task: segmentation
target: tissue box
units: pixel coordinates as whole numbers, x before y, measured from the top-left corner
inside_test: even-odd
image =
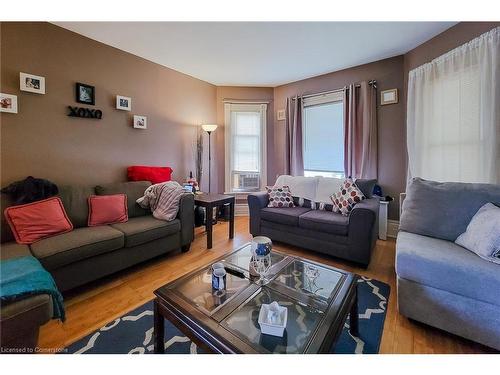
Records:
[[[279,312],[281,324],[278,325],[269,323],[267,320],[268,312],[269,308],[269,304],[262,304],[259,315],[258,321],[262,333],[265,334],[282,337],[287,323],[287,308],[282,306],[279,307]]]

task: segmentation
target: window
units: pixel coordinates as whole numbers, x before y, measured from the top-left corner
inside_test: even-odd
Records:
[[[341,92],[315,96],[304,99],[303,122],[303,142],[304,176],[318,176],[344,178],[344,135],[343,112],[343,96]]]
[[[248,192],[261,190],[266,182],[266,146],[265,139],[266,117],[267,104],[239,104],[225,103],[225,123],[226,181],[225,185],[226,192]]]
[[[499,124],[498,109],[499,97],[498,58],[500,51],[500,29],[495,29],[409,72],[408,84],[407,111],[408,183],[414,177],[443,182],[449,181],[500,184],[500,156],[498,138]]]

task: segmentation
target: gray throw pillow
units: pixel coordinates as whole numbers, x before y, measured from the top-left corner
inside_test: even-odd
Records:
[[[475,253],[482,258],[495,263],[500,264],[500,208],[491,203],[487,203],[481,207],[473,217],[471,221],[467,227],[466,232],[462,233],[456,240],[455,243]]]

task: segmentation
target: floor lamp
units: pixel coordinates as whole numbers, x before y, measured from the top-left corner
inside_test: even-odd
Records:
[[[208,146],[209,144],[209,168],[208,166],[209,172],[209,194],[211,191],[211,139],[210,137],[212,132],[216,130],[217,126],[216,124],[204,124],[203,126],[202,124],[202,129],[208,133],[209,139]]]

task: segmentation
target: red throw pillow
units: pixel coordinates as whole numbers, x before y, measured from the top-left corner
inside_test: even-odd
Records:
[[[101,196],[93,195],[88,198],[89,209],[88,226],[96,226],[117,223],[126,222],[128,221],[127,194],[116,194],[114,195],[103,195]]]
[[[127,168],[128,176],[128,181],[149,181],[153,184],[169,181],[171,180],[172,168],[168,167],[160,167],[138,166],[131,166]]]
[[[71,231],[73,226],[66,213],[61,200],[57,197],[53,197],[47,199],[22,205],[7,207],[4,212],[7,221],[14,235],[16,242],[20,244],[30,244],[47,237]]]

